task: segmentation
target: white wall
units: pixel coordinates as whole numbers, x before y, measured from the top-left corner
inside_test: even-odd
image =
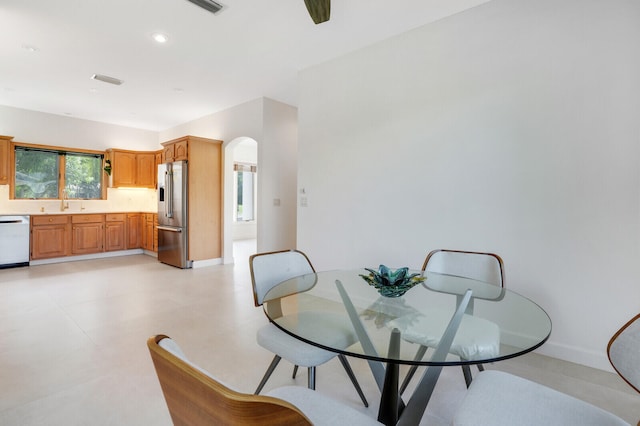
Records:
[[[153,151],[161,149],[157,132],[125,127],[51,114],[3,106],[0,106],[0,134],[14,137],[13,141],[62,147],[88,149],[101,151],[110,148],[118,148],[145,151]],[[155,212],[157,209],[156,190],[107,188],[107,200],[88,201],[69,201],[69,208],[64,213],[119,212],[128,212],[132,211]],[[0,214],[22,214],[61,213],[60,200],[9,200],[9,185],[0,185]]]
[[[297,113],[296,108],[265,98],[260,98],[217,113],[212,114],[159,133],[161,142],[185,135],[191,135],[222,140],[224,151],[224,200],[231,200],[232,193],[233,158],[227,150],[229,143],[239,137],[250,137],[258,142],[258,187],[257,214],[258,218],[257,241],[257,251],[267,251],[295,247],[296,239],[296,177]],[[233,262],[232,230],[233,204],[226,201],[224,208],[224,263]],[[273,206],[275,198],[280,199],[280,206]]]
[[[258,141],[258,225],[257,248],[258,252],[296,248],[296,231],[297,224],[296,217],[297,155],[298,132],[297,125],[297,108],[265,98],[264,107],[264,116],[263,139]]]
[[[553,333],[540,352],[608,370],[605,348],[610,335],[640,309],[640,284],[638,278],[640,223],[640,48],[640,2],[628,0],[538,0],[495,0],[465,12],[420,28],[300,73],[298,187],[305,188],[309,206],[298,209],[298,247],[308,253],[318,269],[379,265],[420,267],[428,251],[437,247],[497,252],[506,260],[506,286],[538,302],[552,316]]]
[[[50,145],[63,147],[102,150],[115,148],[145,151],[152,151],[160,149],[157,132],[120,126],[82,119],[15,108],[0,105],[0,134],[14,136],[14,141],[36,144]]]

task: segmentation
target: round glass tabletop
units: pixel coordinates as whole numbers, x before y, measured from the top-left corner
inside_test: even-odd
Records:
[[[405,364],[430,365],[454,365],[484,363],[511,358],[531,351],[543,344],[551,334],[551,320],[545,311],[534,302],[512,291],[490,284],[467,278],[420,271],[411,271],[426,279],[396,298],[384,296],[363,278],[369,275],[368,270],[353,270],[327,271],[297,277],[283,282],[271,289],[265,297],[263,308],[272,322],[284,331],[306,342],[332,351],[366,359]],[[399,346],[390,351],[390,340],[399,333]],[[436,351],[442,340],[450,346],[440,354]],[[452,321],[457,310],[459,321]]]

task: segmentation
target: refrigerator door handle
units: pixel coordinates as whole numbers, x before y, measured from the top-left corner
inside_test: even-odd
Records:
[[[181,233],[182,232],[182,228],[177,228],[162,226],[158,225],[160,226],[157,226],[157,229],[160,230],[172,232]]]
[[[165,171],[165,186],[167,193],[165,199],[165,216],[168,218],[173,218],[173,175],[172,170]]]

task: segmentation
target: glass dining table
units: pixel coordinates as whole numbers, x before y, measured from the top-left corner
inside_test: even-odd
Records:
[[[312,345],[349,356],[366,359],[381,393],[378,420],[385,425],[418,425],[423,415],[443,367],[489,363],[520,356],[541,346],[551,334],[551,319],[539,305],[515,292],[487,283],[467,278],[421,271],[409,271],[418,274],[425,280],[398,297],[383,296],[362,278],[369,274],[366,269],[324,271],[292,278],[273,287],[265,296],[263,307],[268,318],[278,327],[289,334]],[[329,313],[344,318],[344,327],[356,336],[356,343],[347,347],[333,347],[331,332],[322,322],[314,321],[314,313]],[[427,367],[406,404],[398,390],[399,368],[401,364]]]

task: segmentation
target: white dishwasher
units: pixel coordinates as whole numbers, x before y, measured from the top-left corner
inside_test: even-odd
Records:
[[[2,215],[0,218],[0,268],[5,268],[29,265],[30,216],[14,216]]]

